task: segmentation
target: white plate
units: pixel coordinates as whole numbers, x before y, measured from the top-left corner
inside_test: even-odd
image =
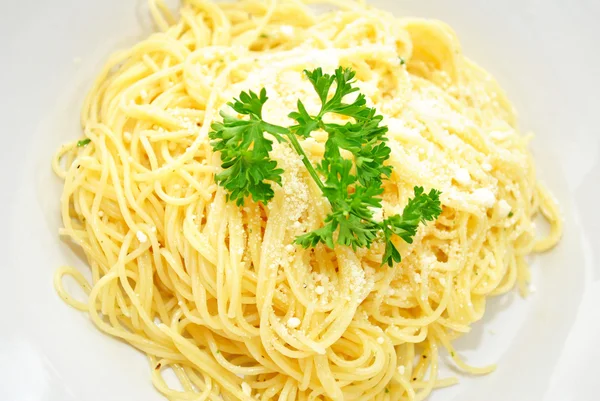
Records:
[[[564,239],[554,251],[535,259],[534,278],[538,291],[526,301],[510,295],[492,302],[483,323],[477,324],[473,332],[458,343],[460,351],[472,363],[498,362],[499,369],[489,376],[474,378],[464,377],[460,385],[437,393],[431,400],[597,400],[598,361],[600,357],[600,188],[600,130],[597,117],[600,113],[600,85],[598,41],[600,37],[600,3],[592,0],[529,0],[479,1],[473,0],[377,1],[372,4],[398,13],[441,18],[456,28],[466,53],[496,75],[520,111],[522,128],[538,133],[532,145],[541,177],[559,200],[566,220]],[[150,30],[144,1],[122,1],[32,0],[4,2],[0,19],[0,126],[1,130],[0,169],[2,196],[0,204],[2,271],[0,278],[1,323],[0,338],[0,400],[26,401],[162,400],[150,384],[148,365],[142,355],[123,344],[100,333],[84,315],[69,308],[56,296],[51,282],[55,268],[66,262],[82,264],[57,237],[60,182],[50,171],[51,154],[64,141],[79,136],[78,115],[83,96],[109,52],[133,43]]]

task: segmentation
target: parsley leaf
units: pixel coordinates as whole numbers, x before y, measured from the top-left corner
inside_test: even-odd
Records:
[[[84,147],[91,142],[91,139],[87,138],[86,139],[80,140],[77,143],[77,147]]]
[[[396,235],[403,239],[406,243],[412,243],[417,231],[419,224],[434,220],[440,215],[442,211],[439,197],[442,192],[432,189],[427,195],[422,187],[414,187],[414,197],[409,200],[407,205],[403,211],[402,215],[394,215],[383,221],[382,226],[384,240],[386,246],[382,263],[383,264],[387,263],[390,267],[401,261],[401,256],[397,249],[391,241],[392,235]]]
[[[287,130],[265,123],[262,119],[262,108],[267,99],[266,92],[263,88],[259,96],[253,92],[241,92],[239,99],[235,99],[229,106],[238,113],[249,117],[249,120],[242,120],[221,111],[223,122],[211,125],[212,130],[209,134],[209,138],[213,140],[212,146],[215,151],[220,151],[223,171],[216,175],[216,181],[228,191],[228,199],[236,201],[237,206],[243,205],[245,197],[250,196],[256,201],[266,203],[274,196],[274,192],[269,181],[281,184],[282,169],[277,168],[277,163],[269,158],[269,153],[272,149],[273,141],[265,137],[264,132],[268,132],[279,141],[283,140],[281,134]]]

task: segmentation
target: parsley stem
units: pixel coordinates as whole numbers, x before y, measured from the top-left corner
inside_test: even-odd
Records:
[[[325,187],[318,174],[316,170],[311,163],[307,155],[298,140],[294,134],[288,131],[286,135],[290,141],[291,144],[294,149],[301,157],[302,161],[306,168],[309,173],[319,188],[324,191]]]

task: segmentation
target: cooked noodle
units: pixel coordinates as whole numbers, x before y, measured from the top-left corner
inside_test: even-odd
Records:
[[[470,367],[455,353],[451,342],[483,316],[487,298],[518,287],[525,295],[529,278],[526,255],[551,248],[561,236],[561,223],[556,204],[536,180],[534,164],[527,147],[529,138],[518,133],[513,108],[493,77],[462,55],[455,33],[442,22],[393,16],[355,1],[328,1],[340,10],[317,15],[301,0],[248,0],[231,3],[185,0],[176,18],[159,0],[149,4],[159,32],[130,48],[111,57],[94,84],[82,110],[82,126],[91,143],[79,147],[75,141],[63,146],[54,158],[53,169],[65,182],[61,201],[62,233],[84,249],[91,269],[91,284],[72,266],[57,271],[55,283],[59,295],[73,307],[87,312],[100,330],[124,340],[149,356],[154,386],[170,400],[423,400],[434,388],[455,384],[456,378],[439,378],[440,349],[448,350],[454,363],[465,371],[477,374],[493,371],[493,367]],[[380,267],[382,246],[354,251],[343,247],[305,249],[291,244],[296,236],[320,226],[329,208],[307,174],[298,156],[282,143],[271,154],[285,171],[282,186],[274,185],[275,198],[266,206],[247,200],[243,208],[226,201],[226,192],[213,181],[220,164],[219,154],[213,154],[207,135],[221,108],[242,90],[266,88],[269,96],[265,113],[272,122],[286,125],[299,97],[310,107],[318,100],[301,71],[322,66],[328,73],[340,65],[356,70],[359,89],[385,119],[394,172],[385,185],[384,216],[401,212],[416,185],[442,190],[443,214],[434,222],[421,227],[412,244],[397,242],[404,260],[394,268]],[[63,276],[73,276],[89,296],[86,304],[73,299],[62,286]],[[304,150],[317,161],[323,156],[324,135],[303,141]],[[533,219],[540,213],[551,225],[550,235],[537,240]],[[182,389],[169,388],[161,373],[172,368]]]

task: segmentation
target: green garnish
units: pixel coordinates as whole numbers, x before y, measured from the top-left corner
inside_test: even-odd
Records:
[[[419,224],[428,221],[434,221],[441,213],[441,203],[439,199],[441,192],[433,189],[427,195],[424,191],[422,187],[414,187],[414,198],[409,199],[407,206],[404,209],[402,215],[395,215],[385,220],[383,229],[386,247],[383,260],[387,262],[390,267],[393,265],[392,261],[399,263],[401,260],[401,256],[396,248],[391,241],[392,234],[398,235],[406,242],[410,244],[416,234]]]
[[[513,217],[514,214],[511,210],[508,215],[509,218]]]
[[[399,57],[400,63],[400,65],[405,65],[406,63],[405,59],[403,57]]]
[[[86,139],[80,140],[77,143],[77,147],[84,147],[91,142],[91,139],[87,138]]]
[[[269,133],[279,141],[283,140],[282,136],[289,131],[284,128],[271,125],[262,120],[262,108],[267,99],[265,88],[259,96],[252,92],[241,92],[240,98],[229,104],[237,113],[248,116],[250,120],[241,120],[222,112],[223,123],[214,123],[211,127],[213,131],[209,133],[209,137],[214,140],[211,144],[215,151],[220,151],[223,171],[216,175],[216,181],[228,191],[228,199],[235,200],[238,206],[243,205],[245,197],[252,196],[253,201],[267,203],[274,195],[271,185],[265,181],[270,181],[280,184],[283,170],[277,168],[277,163],[269,158],[269,153],[272,149],[272,141],[264,137],[265,133]]]
[[[241,206],[249,195],[256,202],[268,203],[274,196],[271,182],[280,184],[283,171],[269,156],[274,140],[287,143],[301,156],[304,166],[331,206],[331,212],[325,219],[323,227],[296,238],[295,243],[307,248],[323,243],[332,248],[337,244],[356,248],[370,247],[377,239],[386,243],[382,265],[401,261],[401,255],[391,240],[395,234],[410,244],[420,223],[436,219],[441,214],[440,191],[432,190],[427,194],[422,187],[414,187],[414,197],[410,199],[402,214],[392,216],[382,221],[374,221],[374,210],[382,208],[383,181],[391,175],[392,167],[385,164],[390,155],[390,149],[386,144],[387,127],[380,125],[383,117],[373,108],[367,107],[365,95],[359,93],[352,103],[343,103],[346,96],[359,90],[354,85],[355,71],[339,67],[334,74],[324,74],[321,68],[304,72],[321,100],[321,109],[317,115],[310,115],[300,99],[297,103],[297,110],[288,115],[297,123],[288,128],[271,124],[262,119],[262,109],[268,98],[264,88],[259,94],[243,91],[238,98],[228,104],[234,111],[247,118],[241,120],[222,111],[223,122],[213,124],[209,135],[213,149],[220,152],[223,171],[217,174],[215,180],[228,191],[228,199]],[[320,163],[313,166],[297,138],[309,138],[312,132],[320,129],[328,134],[324,157]],[[330,113],[346,116],[352,120],[344,124],[325,123],[323,118]],[[351,158],[342,157],[341,149],[351,153]]]
[[[385,393],[389,393],[389,390],[386,386],[385,391]]]
[[[261,38],[267,38],[269,37],[266,33],[262,33],[258,36]]]

